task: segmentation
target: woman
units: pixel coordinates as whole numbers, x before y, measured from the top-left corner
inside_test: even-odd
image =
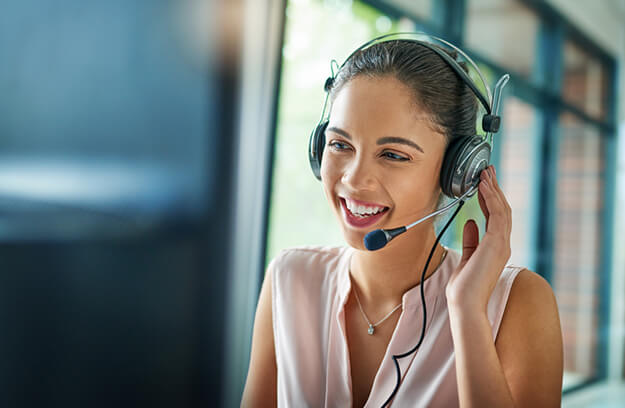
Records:
[[[393,356],[409,351],[417,342],[423,323],[421,299],[421,274],[436,238],[433,221],[418,224],[378,251],[367,251],[362,238],[373,229],[403,226],[432,212],[441,202],[440,172],[446,150],[454,139],[476,135],[476,97],[437,53],[413,41],[389,41],[375,44],[350,56],[330,88],[331,111],[320,170],[325,195],[341,226],[348,247],[300,247],[283,250],[268,266],[255,318],[250,366],[242,402],[243,407],[272,406],[381,407],[393,393],[398,381]],[[395,406],[526,407],[560,406],[563,364],[561,331],[555,297],[548,283],[533,271],[507,263],[510,256],[511,209],[498,183],[493,165],[480,174],[478,201],[486,220],[486,231],[480,243],[477,223],[471,219],[464,225],[462,254],[438,244],[425,274],[423,289],[427,306],[426,334],[416,353],[399,360],[401,382],[391,402]]]

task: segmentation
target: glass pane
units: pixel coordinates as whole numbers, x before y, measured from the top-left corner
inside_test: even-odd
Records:
[[[469,49],[473,50],[499,65],[520,74],[525,77],[531,77],[535,62],[537,37],[539,22],[534,12],[516,0],[468,0],[466,13],[466,34],[465,41]],[[518,38],[523,38],[523,41],[518,41]]]
[[[321,183],[314,178],[308,163],[307,150],[310,133],[320,118],[325,96],[323,85],[330,72],[330,61],[335,58],[339,65],[356,48],[372,38],[388,32],[409,31],[414,27],[408,19],[397,21],[360,2],[342,1],[300,1],[288,1],[286,12],[285,43],[283,49],[283,64],[279,97],[277,135],[276,135],[268,237],[267,262],[273,258],[280,249],[298,245],[344,245],[343,236],[324,194]]]
[[[593,57],[571,41],[566,41],[564,49],[564,68],[562,89],[564,99],[568,102],[583,110],[590,115],[599,119],[604,119],[606,111],[607,83],[608,76],[605,68],[600,61]]]
[[[393,0],[393,5],[401,10],[407,14],[416,18],[421,18],[427,21],[431,20],[433,12],[432,4],[432,0]]]
[[[508,97],[505,102],[502,118],[503,131],[495,136],[494,144],[499,144],[500,158],[497,172],[501,186],[512,209],[511,257],[509,262],[535,270],[534,237],[534,213],[535,191],[537,176],[533,170],[538,162],[537,153],[538,141],[538,114],[533,107],[513,97]]]
[[[602,139],[597,131],[569,114],[563,114],[560,119],[560,145],[559,149],[554,258],[553,283],[559,307],[564,343],[565,388],[596,375],[597,362],[599,297],[600,283],[599,267],[601,243],[601,211],[603,194],[604,160]]]

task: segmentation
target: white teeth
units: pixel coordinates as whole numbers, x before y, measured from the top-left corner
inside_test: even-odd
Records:
[[[372,215],[384,210],[384,207],[380,207],[376,206],[370,207],[359,205],[348,199],[345,199],[346,205],[349,210],[355,215]]]

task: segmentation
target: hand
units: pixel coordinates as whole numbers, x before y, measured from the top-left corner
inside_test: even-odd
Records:
[[[474,220],[469,220],[465,223],[463,231],[463,248],[461,261],[451,276],[446,287],[446,295],[450,309],[469,313],[480,312],[485,312],[491,294],[511,254],[510,242],[511,228],[511,209],[504,195],[497,182],[494,167],[492,165],[481,172],[478,190],[478,198],[480,207],[486,219],[486,231],[480,243],[478,227]]]

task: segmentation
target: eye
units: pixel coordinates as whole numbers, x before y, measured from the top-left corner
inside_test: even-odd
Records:
[[[383,153],[383,155],[393,161],[406,161],[410,159],[389,151],[387,151]]]
[[[339,151],[348,149],[348,145],[345,145],[347,144],[336,141],[332,141],[328,143],[328,146],[332,147],[335,150],[339,150]]]

